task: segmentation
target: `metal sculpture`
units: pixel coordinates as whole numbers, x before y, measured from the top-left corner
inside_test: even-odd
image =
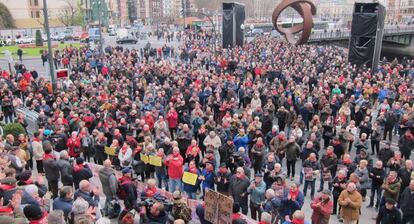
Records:
[[[306,43],[310,36],[312,30],[313,22],[312,16],[316,14],[316,8],[313,2],[309,0],[282,0],[282,2],[277,6],[273,12],[272,17],[272,21],[275,28],[278,32],[285,36],[288,42],[292,44],[299,45]],[[291,7],[300,14],[303,19],[303,23],[295,25],[289,28],[285,28],[277,24],[278,17],[279,17],[283,10],[284,10],[288,7]],[[295,34],[300,33],[298,32],[302,32],[298,40],[295,38]]]

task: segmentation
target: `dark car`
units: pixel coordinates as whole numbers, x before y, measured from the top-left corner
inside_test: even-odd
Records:
[[[116,41],[117,44],[123,44],[130,43],[135,44],[139,41],[134,37],[125,37],[121,38],[117,40]]]

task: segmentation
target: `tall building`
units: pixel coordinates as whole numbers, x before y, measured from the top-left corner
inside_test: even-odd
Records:
[[[400,5],[400,12],[401,20],[405,22],[414,22],[414,0],[401,0]]]
[[[39,28],[43,26],[43,0],[0,0],[9,10],[13,17],[14,18],[16,27],[21,28]],[[51,26],[62,26],[63,24],[59,19],[63,14],[67,13],[67,10],[77,10],[78,0],[53,1],[49,0],[47,2],[48,6],[49,18],[49,22]]]
[[[138,14],[138,18],[142,21],[146,23],[153,23],[154,21],[158,21],[164,17],[163,0],[138,0],[138,10],[137,8]]]

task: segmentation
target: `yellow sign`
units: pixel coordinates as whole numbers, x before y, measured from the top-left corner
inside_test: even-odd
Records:
[[[156,156],[150,155],[149,158],[149,162],[150,164],[155,166],[160,167],[162,166],[162,158],[158,156]]]
[[[116,156],[116,148],[114,147],[109,147],[105,146],[104,151],[107,155],[114,156]]]
[[[188,172],[184,172],[182,179],[184,183],[189,184],[195,186],[196,182],[198,178],[198,175],[193,173]]]
[[[149,158],[148,155],[142,154],[141,152],[140,156],[142,161],[146,164],[150,163],[149,162]]]

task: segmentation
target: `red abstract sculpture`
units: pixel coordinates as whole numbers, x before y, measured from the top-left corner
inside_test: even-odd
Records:
[[[272,17],[272,21],[275,28],[278,32],[285,36],[288,42],[292,44],[299,45],[306,43],[310,36],[312,30],[313,22],[312,16],[316,14],[316,8],[313,2],[309,0],[282,0],[282,2],[277,6],[273,12]],[[287,7],[291,7],[299,13],[303,19],[303,23],[294,25],[294,26],[289,28],[285,28],[277,24],[277,20],[283,10],[287,8]],[[295,39],[294,35],[302,31],[302,33],[298,40]]]

